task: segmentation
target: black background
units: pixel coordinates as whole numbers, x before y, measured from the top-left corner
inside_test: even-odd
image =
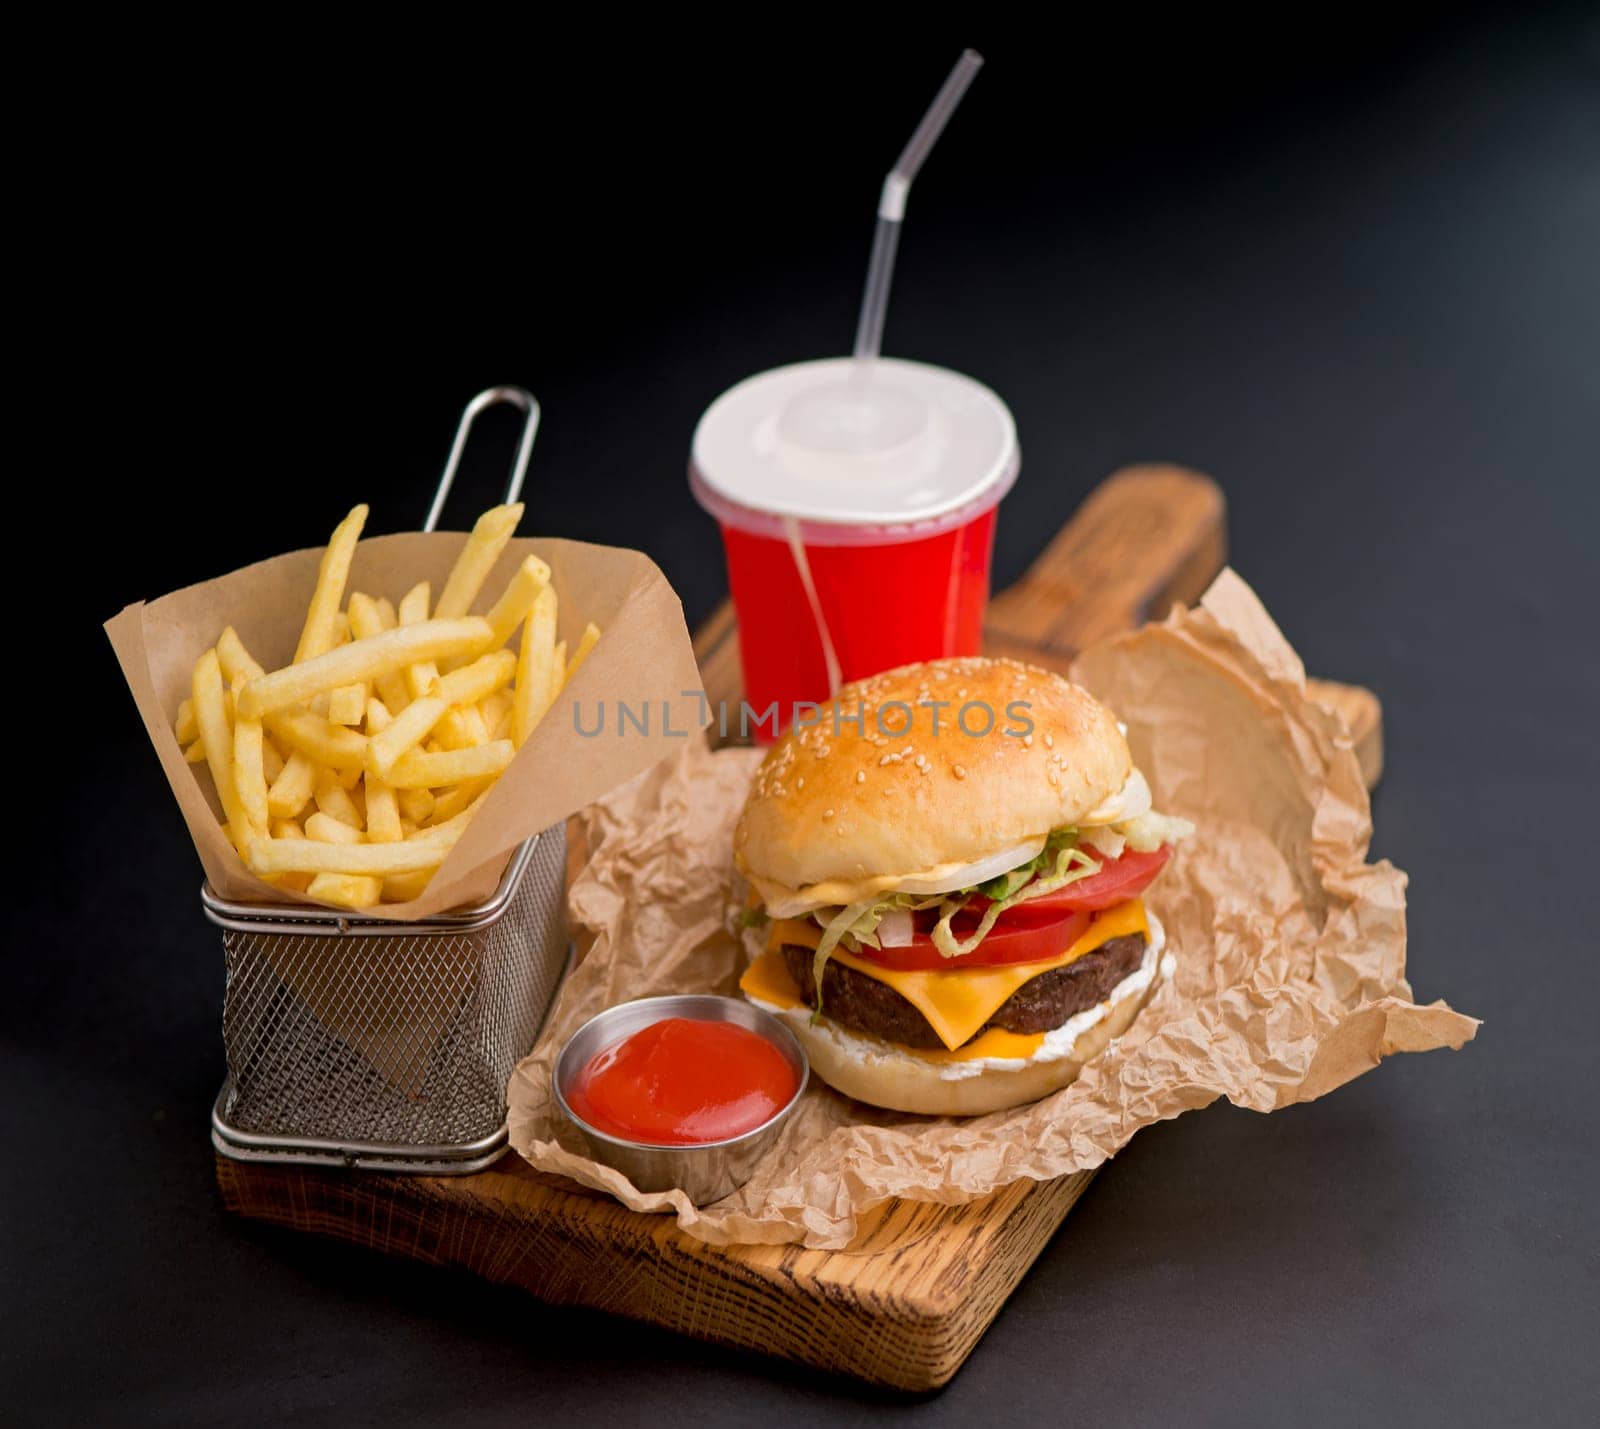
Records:
[[[41,642],[14,646],[4,1047],[1,1417],[41,1422],[324,1420],[495,1422],[907,1412],[932,1418],[1161,1422],[1580,1421],[1600,1403],[1595,1121],[1596,540],[1600,532],[1600,35],[1590,6],[1240,22],[1149,13],[1005,32],[990,22],[891,44],[854,16],[746,20],[751,29],[557,37],[538,16],[367,31],[142,29],[55,52],[16,167],[36,262],[16,284],[46,318],[20,352],[42,390],[10,414],[16,436],[58,417],[45,453],[12,469],[10,546],[55,575],[49,688],[25,681]],[[418,523],[462,402],[494,381],[531,386],[546,408],[530,483],[529,529],[644,548],[667,570],[695,623],[725,590],[716,534],[683,481],[690,428],[707,401],[748,372],[848,347],[881,173],[963,42],[991,59],[913,193],[885,350],[962,368],[997,388],[1016,412],[1025,465],[999,525],[996,584],[1015,578],[1098,477],[1131,460],[1174,459],[1214,473],[1228,493],[1234,558],[1317,674],[1366,682],[1384,697],[1390,767],[1376,800],[1374,850],[1410,871],[1413,985],[1486,1020],[1466,1052],[1400,1059],[1324,1101],[1268,1119],[1220,1106],[1147,1131],[1098,1179],[951,1388],[917,1404],[439,1273],[225,1219],[213,1188],[205,1118],[220,1078],[221,953],[195,902],[199,870],[97,624],[124,604],[323,537],[354,499],[372,502],[374,532]],[[491,450],[455,509],[464,519],[492,497]]]

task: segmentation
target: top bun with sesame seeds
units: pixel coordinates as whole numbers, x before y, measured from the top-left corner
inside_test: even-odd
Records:
[[[1040,841],[1052,831],[1090,817],[1123,789],[1133,771],[1129,749],[1114,716],[1088,693],[1059,674],[1008,659],[956,658],[905,666],[845,686],[814,720],[777,741],[760,766],[735,835],[735,858],[775,915],[784,916],[783,904],[845,904],[909,883],[927,884]]]

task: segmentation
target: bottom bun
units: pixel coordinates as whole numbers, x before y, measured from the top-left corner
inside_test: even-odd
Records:
[[[1129,1028],[1170,967],[1170,960],[1163,960],[1159,943],[1154,949],[1154,973],[1147,985],[1131,990],[1111,1005],[1106,1015],[1078,1036],[1069,1057],[1029,1060],[1013,1068],[986,1066],[980,1073],[956,1080],[940,1074],[942,1064],[908,1055],[861,1057],[858,1046],[867,1039],[825,1022],[815,1026],[806,1015],[784,1019],[804,1048],[814,1073],[837,1091],[871,1105],[904,1112],[932,1115],[969,1116],[1008,1109],[1042,1098],[1074,1082],[1086,1063]]]

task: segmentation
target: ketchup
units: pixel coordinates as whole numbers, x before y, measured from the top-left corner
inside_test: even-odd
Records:
[[[797,1089],[798,1077],[785,1056],[765,1038],[735,1023],[671,1017],[647,1026],[592,1058],[579,1073],[566,1097],[573,1112],[593,1128],[618,1138],[650,1144],[687,1145],[725,1140],[756,1129],[788,1104]]]

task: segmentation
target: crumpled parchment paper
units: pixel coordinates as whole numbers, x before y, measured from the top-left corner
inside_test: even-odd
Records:
[[[960,1204],[1021,1178],[1048,1179],[1101,1165],[1142,1127],[1223,1098],[1262,1112],[1323,1096],[1396,1052],[1463,1046],[1479,1024],[1439,1002],[1417,1006],[1405,976],[1405,875],[1386,861],[1368,865],[1369,801],[1348,737],[1336,716],[1305,698],[1303,667],[1248,586],[1230,570],[1219,578],[1197,608],[1085,651],[1073,674],[1125,720],[1133,752],[1164,812],[1185,816],[1198,826],[1147,897],[1166,925],[1177,968],[1130,1027],[1067,1088],[1030,1106],[970,1119],[925,1118],[867,1109],[814,1082],[753,1180],[722,1202],[696,1209],[681,1192],[641,1194],[621,1175],[590,1160],[553,1100],[549,1071],[564,1039],[592,1014],[627,998],[683,991],[732,992],[751,951],[735,931],[730,836],[760,751],[709,752],[696,740],[583,815],[591,858],[570,892],[574,924],[595,939],[564,988],[536,1049],[515,1071],[510,1086],[511,1144],[536,1167],[611,1193],[636,1210],[673,1212],[683,1229],[709,1242],[798,1242],[821,1249],[847,1245],[863,1212],[890,1196]]]

